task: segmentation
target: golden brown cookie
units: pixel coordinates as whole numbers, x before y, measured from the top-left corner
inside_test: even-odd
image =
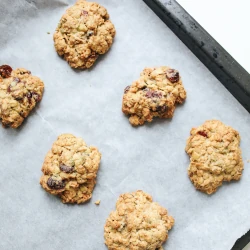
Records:
[[[9,127],[16,128],[20,126],[24,120],[29,114],[36,105],[42,98],[44,87],[43,81],[37,77],[31,75],[31,72],[23,68],[19,68],[13,71],[9,65],[2,65],[0,68],[0,119],[4,127]]]
[[[164,66],[156,68],[145,68],[137,81],[133,82],[131,86],[127,86],[124,91],[123,99],[122,108],[123,113],[130,116],[129,120],[131,124],[135,126],[139,125],[143,125],[146,121],[151,122],[154,117],[167,118],[171,118],[174,113],[176,103],[182,103],[186,98],[186,92],[182,84],[182,81],[178,71],[167,67]]]
[[[121,194],[116,204],[116,210],[110,213],[105,225],[104,230],[105,243],[109,250],[158,250],[163,249],[162,244],[168,239],[168,231],[173,227],[174,223],[173,217],[169,216],[167,210],[159,205],[158,203],[152,201],[152,197],[142,191],[135,191],[137,192]]]
[[[229,126],[227,126],[220,121],[216,120],[209,120],[202,125],[196,128],[192,128],[191,135],[187,140],[186,151],[190,157],[190,164],[188,170],[188,174],[192,182],[197,189],[208,194],[214,193],[218,187],[222,185],[223,181],[239,180],[241,177],[243,169],[243,164],[240,146],[240,137],[238,132]]]
[[[111,46],[116,32],[114,26],[109,19],[109,15],[106,9],[98,4],[93,2],[88,2],[84,0],[78,0],[75,5],[67,9],[65,14],[62,17],[54,34],[54,42],[55,48],[59,55],[64,57],[67,62],[69,63],[72,68],[90,68],[94,63],[100,54],[103,54],[107,52]]]
[[[97,171],[98,171],[101,158],[101,155],[97,148],[90,146],[89,148],[81,138],[78,138],[70,134],[61,134],[54,143],[51,150],[46,155],[42,169],[43,175],[40,180],[41,186],[48,192],[54,195],[57,195],[61,197],[63,203],[82,203],[90,199],[96,182]]]

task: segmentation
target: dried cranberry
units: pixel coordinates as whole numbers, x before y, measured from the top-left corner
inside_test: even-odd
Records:
[[[91,53],[90,58],[96,59],[98,56],[99,55],[94,52],[92,52],[92,55]]]
[[[124,93],[127,93],[129,91],[130,87],[131,86],[127,86],[124,90]]]
[[[30,92],[29,91],[26,95],[28,99],[31,99],[32,97],[32,93]]]
[[[34,92],[32,92],[32,97],[36,100],[34,101],[39,102],[41,99],[40,95],[38,93]]]
[[[164,104],[163,106],[158,106],[156,107],[156,111],[160,113],[165,113],[167,111],[168,107],[168,106]]]
[[[49,188],[57,190],[58,189],[63,189],[65,186],[66,185],[64,181],[62,180],[56,180],[51,177],[50,176],[47,182],[47,184]]]
[[[198,134],[204,137],[208,137],[206,132],[204,131],[198,131]]]
[[[11,85],[9,85],[7,89],[7,92],[10,93],[11,91]]]
[[[162,97],[162,93],[160,92],[148,90],[149,91],[147,91],[145,96],[149,98],[161,98]]]
[[[166,75],[170,82],[175,83],[179,81],[179,72],[176,70],[172,69],[168,69],[166,73]]]
[[[12,68],[8,65],[4,65],[0,66],[0,74],[3,78],[7,78],[11,76]]]
[[[88,16],[88,11],[82,10],[82,15],[87,16]]]
[[[66,173],[71,173],[75,170],[74,169],[73,167],[62,164],[61,166],[60,164],[60,170]]]

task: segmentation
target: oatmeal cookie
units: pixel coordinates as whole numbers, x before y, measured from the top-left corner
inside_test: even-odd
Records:
[[[110,213],[105,225],[104,230],[105,243],[110,250],[162,250],[162,244],[168,239],[168,231],[173,227],[174,223],[173,217],[169,216],[167,210],[159,205],[158,203],[152,201],[152,197],[142,191],[135,191],[137,192],[121,194],[116,204],[116,210]]]
[[[65,14],[62,17],[54,34],[54,43],[57,53],[65,58],[72,68],[90,68],[94,63],[100,54],[106,53],[110,48],[116,33],[115,28],[111,21],[109,19],[109,15],[106,9],[98,4],[93,2],[88,2],[84,0],[78,0],[75,5],[67,9]]]
[[[167,67],[164,66],[156,68],[145,68],[141,74],[139,80],[133,82],[131,86],[127,86],[124,91],[123,99],[122,108],[123,113],[130,116],[129,120],[131,124],[135,126],[139,125],[143,125],[146,121],[151,122],[154,117],[167,118],[171,118],[174,113],[176,103],[183,103],[186,98],[186,92],[184,88],[178,71]]]
[[[69,134],[61,134],[54,143],[51,150],[46,155],[42,169],[43,175],[40,180],[41,186],[48,192],[54,195],[57,195],[61,197],[63,203],[82,203],[90,199],[96,182],[97,171],[98,171],[101,158],[101,155],[97,148],[90,146],[89,148],[82,139]]]
[[[220,121],[216,120],[209,120],[202,125],[196,128],[192,128],[191,135],[187,140],[186,151],[190,157],[190,164],[188,168],[188,174],[190,179],[197,189],[208,194],[214,193],[218,187],[222,185],[223,181],[239,180],[241,177],[243,169],[243,164],[240,146],[240,136],[238,132],[229,126],[227,126]]]
[[[16,128],[20,126],[24,120],[29,114],[36,105],[42,98],[44,87],[43,81],[37,77],[31,75],[31,72],[23,68],[19,68],[13,71],[9,65],[2,65],[0,68],[0,119],[4,127],[9,127]]]

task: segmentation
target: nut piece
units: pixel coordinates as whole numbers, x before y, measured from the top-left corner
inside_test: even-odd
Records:
[[[175,107],[177,103],[183,103],[186,98],[186,92],[184,88],[178,71],[175,70],[168,67],[163,66],[156,68],[145,68],[141,74],[139,79],[131,84],[125,88],[123,98],[122,109],[123,113],[130,116],[129,120],[131,124],[135,126],[142,125],[146,122],[151,122],[154,117],[165,118],[169,118],[173,117]]]
[[[90,68],[96,61],[99,55],[104,54],[109,50],[113,42],[116,33],[115,28],[111,21],[109,19],[109,15],[106,9],[100,5],[96,3],[83,0],[78,0],[74,5],[67,9],[65,13],[62,17],[54,34],[54,45],[57,52],[61,57],[62,55],[72,68],[82,68],[80,69]]]
[[[37,103],[42,99],[44,88],[44,83],[37,77],[31,75],[31,72],[23,68],[19,68],[12,71],[11,67],[5,65],[0,67],[0,83],[0,119],[4,127],[9,127],[16,128],[20,126],[24,120],[35,107]]]
[[[135,191],[137,192],[121,194],[116,204],[116,210],[111,212],[106,222],[104,229],[104,233],[105,243],[110,250],[127,250],[131,249],[144,250],[150,250],[163,249],[162,244],[168,239],[168,231],[174,226],[174,219],[168,213],[166,209],[162,207],[157,203],[152,201],[152,197],[142,191]]]
[[[82,203],[90,199],[96,182],[96,178],[100,163],[101,155],[97,148],[90,146],[89,148],[82,139],[69,134],[61,134],[54,143],[51,150],[46,155],[42,169],[43,174],[40,180],[41,186],[48,192],[54,195],[61,197],[63,203]]]
[[[188,174],[190,179],[197,189],[208,194],[216,192],[217,188],[222,185],[223,181],[239,180],[241,177],[243,169],[243,164],[240,146],[240,137],[238,132],[229,126],[227,126],[220,121],[216,120],[209,120],[202,125],[191,130],[191,136],[187,139],[186,151],[190,157],[190,164],[188,168]]]

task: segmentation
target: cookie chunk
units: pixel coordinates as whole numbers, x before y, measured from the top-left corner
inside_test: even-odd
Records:
[[[51,150],[46,155],[42,169],[43,174],[40,180],[41,186],[48,192],[54,195],[58,195],[62,200],[63,203],[82,203],[90,199],[96,182],[97,171],[98,171],[101,158],[101,155],[97,148],[90,146],[89,148],[82,139],[69,134],[61,134],[54,143]]]
[[[151,122],[154,117],[167,118],[173,117],[174,112],[176,103],[182,103],[186,98],[186,92],[182,84],[182,81],[178,71],[164,66],[163,67],[153,68],[145,68],[141,74],[139,80],[133,82],[131,86],[127,86],[124,91],[123,99],[122,108],[123,113],[130,116],[129,120],[131,124],[135,126],[139,125],[143,125],[146,121]]]
[[[220,121],[216,120],[209,120],[202,125],[196,128],[192,128],[191,135],[187,140],[186,151],[190,157],[190,164],[188,168],[188,174],[190,179],[197,189],[208,194],[214,193],[218,187],[222,185],[223,181],[239,180],[241,177],[243,169],[243,163],[241,153],[241,149],[239,148],[240,142],[240,137],[238,132],[229,126],[227,126]]]
[[[97,59],[99,55],[107,52],[111,46],[116,32],[114,26],[110,20],[106,9],[98,4],[93,2],[88,2],[84,0],[78,0],[75,5],[66,10],[66,13],[62,17],[54,34],[54,42],[55,48],[59,55],[64,57],[67,62],[69,63],[72,68],[90,68]]]
[[[16,128],[20,126],[24,120],[29,114],[36,105],[42,98],[44,87],[43,81],[37,77],[31,75],[31,72],[23,68],[19,68],[13,71],[9,65],[2,65],[0,68],[0,119],[4,127],[8,127]]]
[[[168,239],[168,231],[173,227],[174,223],[173,217],[169,216],[167,210],[159,205],[158,203],[152,201],[152,197],[142,191],[135,191],[137,192],[121,194],[116,204],[116,210],[110,213],[105,225],[104,230],[105,243],[110,250],[158,250],[163,249],[162,244]]]

